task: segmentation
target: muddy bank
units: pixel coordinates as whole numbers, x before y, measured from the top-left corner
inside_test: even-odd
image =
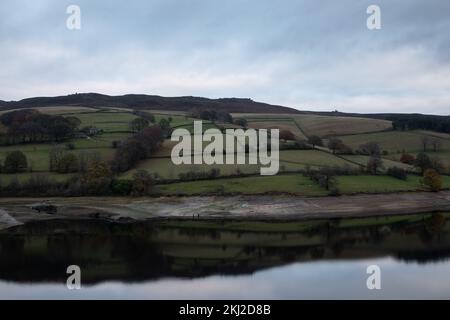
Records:
[[[70,198],[52,198],[46,199],[46,203],[57,206],[57,214],[38,213],[30,207],[42,201],[42,199],[24,198],[6,198],[0,199],[0,229],[32,221],[50,219],[84,219],[88,218],[127,222],[137,220],[177,218],[178,219],[240,219],[275,220],[331,218],[340,217],[344,218],[432,212],[439,211],[450,211],[450,190],[437,193],[424,192],[408,193],[343,196],[337,197],[320,197],[316,198],[287,196],[245,196],[223,197],[181,197],[144,198],[96,197]]]

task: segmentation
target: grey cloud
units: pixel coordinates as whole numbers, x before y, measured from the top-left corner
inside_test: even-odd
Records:
[[[168,95],[197,95],[213,97],[238,96],[300,108],[369,112],[380,111],[448,113],[450,98],[446,96],[450,85],[450,41],[448,35],[450,3],[444,0],[419,1],[383,0],[370,1],[342,0],[306,1],[232,0],[228,1],[194,0],[112,1],[4,0],[0,8],[0,61],[0,99],[9,100],[38,95],[68,94],[77,91],[95,91],[112,94],[132,92]],[[74,3],[80,5],[82,12],[82,30],[70,31],[65,28],[65,7]],[[368,31],[365,25],[367,5],[374,3],[380,5],[382,12],[382,31]]]

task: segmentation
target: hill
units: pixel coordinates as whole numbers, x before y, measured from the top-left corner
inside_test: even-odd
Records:
[[[53,97],[39,97],[29,98],[18,101],[5,102],[0,100],[0,105],[3,110],[7,110],[23,108],[33,108],[55,106],[72,106],[95,107],[111,107],[152,110],[188,111],[194,108],[212,108],[219,111],[233,112],[264,113],[300,113],[296,109],[275,105],[253,101],[252,99],[234,98],[229,98],[211,99],[200,97],[187,96],[181,97],[165,97],[154,95],[144,95],[130,94],[118,96],[112,96],[95,93],[82,93],[70,95]]]

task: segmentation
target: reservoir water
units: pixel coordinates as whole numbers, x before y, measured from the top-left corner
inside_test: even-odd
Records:
[[[359,219],[341,219],[288,222],[208,221],[172,221],[117,223],[94,220],[52,220],[30,223],[0,231],[0,299],[246,299],[385,299],[416,298],[431,299],[450,298],[450,213],[429,214]],[[69,265],[78,265],[81,270],[81,290],[69,290],[66,285],[67,275],[66,270]],[[381,290],[369,290],[366,283],[368,278],[367,267],[376,264],[380,269]]]

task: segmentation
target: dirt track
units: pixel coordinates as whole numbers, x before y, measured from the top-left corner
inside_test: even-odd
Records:
[[[76,219],[81,218],[104,219],[122,221],[155,219],[159,218],[214,219],[253,219],[257,220],[294,219],[306,219],[340,217],[346,218],[382,215],[388,215],[443,211],[450,211],[450,190],[437,193],[424,192],[416,193],[404,193],[311,198],[305,197],[283,196],[249,196],[215,197],[127,198],[90,197],[82,198],[52,198],[47,200],[58,207],[58,213],[54,215],[36,212],[31,209],[31,205],[42,200],[29,198],[12,198],[0,199],[0,229],[32,221],[60,218]]]

